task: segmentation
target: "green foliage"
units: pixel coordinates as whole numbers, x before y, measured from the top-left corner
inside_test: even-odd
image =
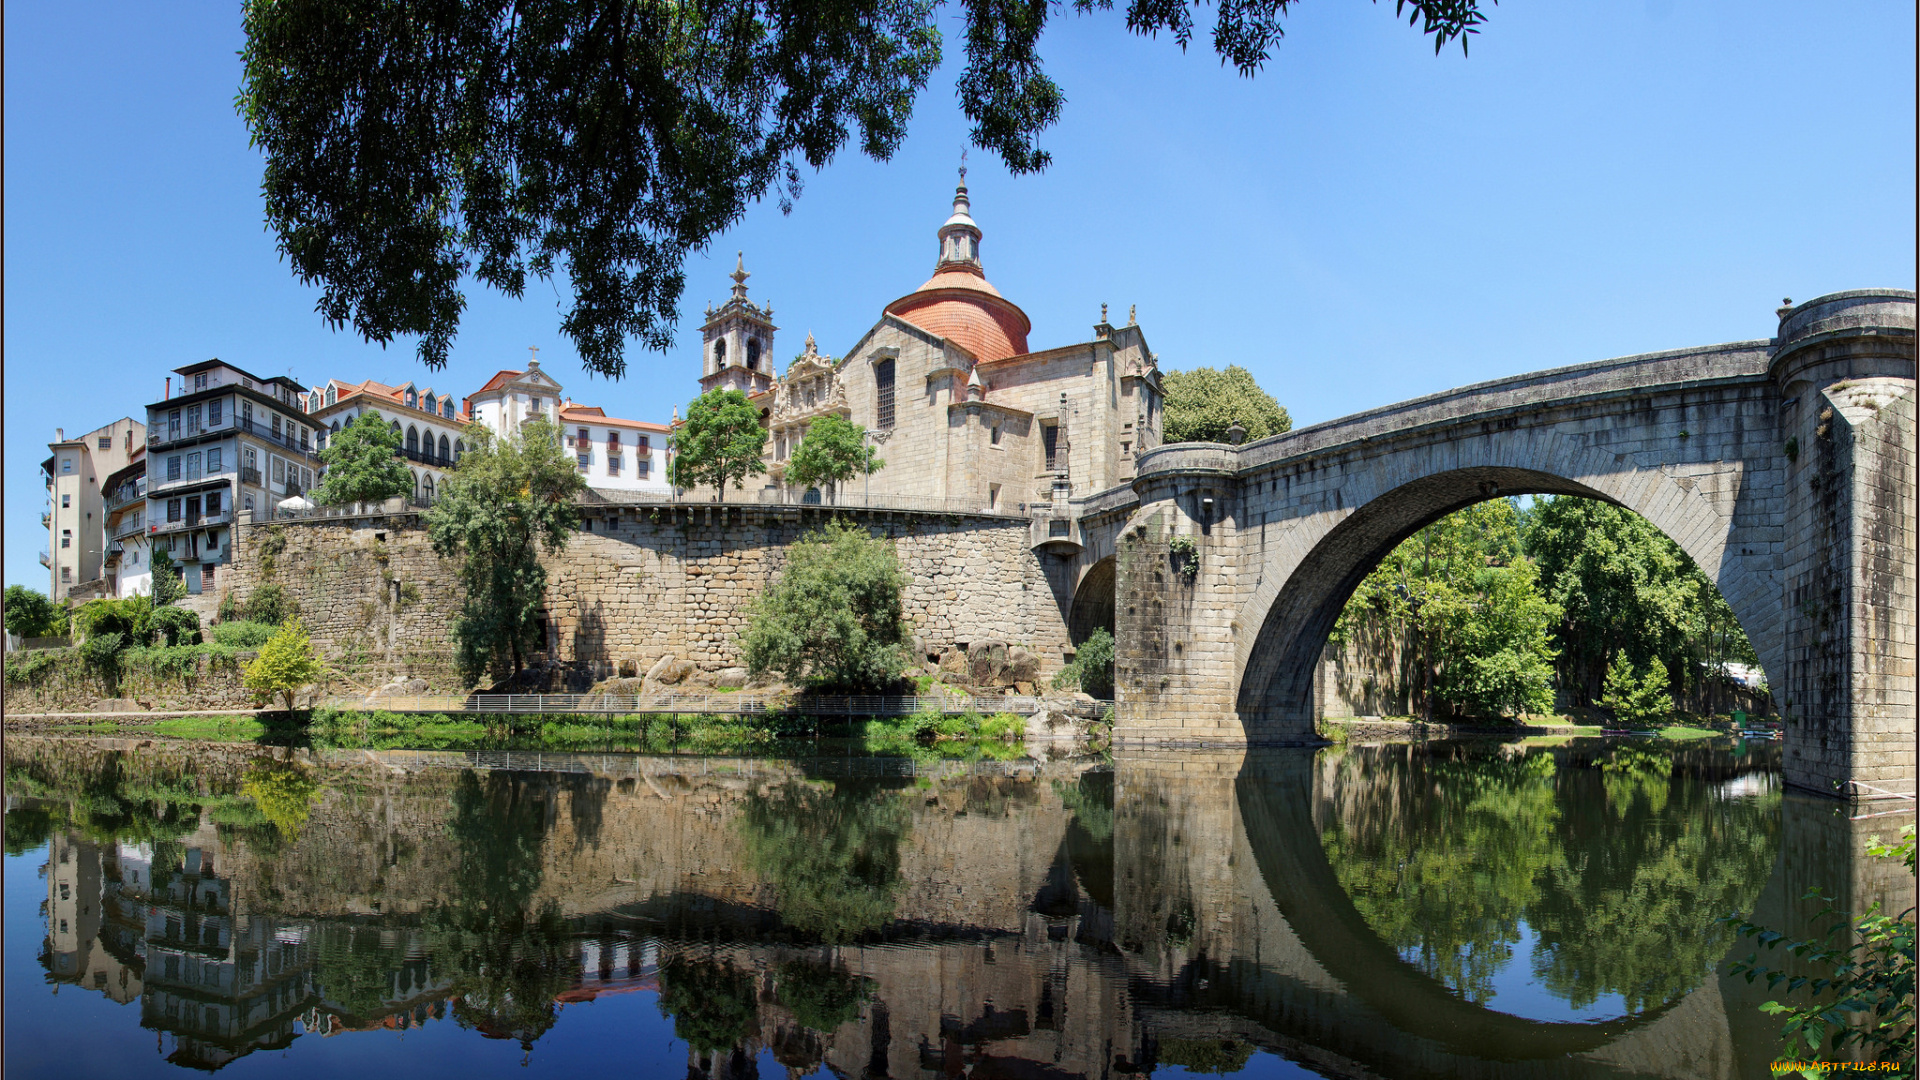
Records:
[[[543,418],[535,418],[509,440],[496,440],[485,426],[473,425],[466,434],[468,452],[441,488],[441,496],[426,516],[433,549],[444,558],[457,558],[465,600],[452,625],[460,668],[471,682],[490,670],[498,677],[520,673],[530,655],[543,650],[536,621],[545,597],[546,572],[539,559],[541,549],[550,555],[563,550],[580,522],[575,499],[586,487],[574,460],[563,452],[557,430]]]
[[[1229,430],[1236,420],[1246,429],[1248,442],[1291,430],[1291,420],[1286,410],[1258,385],[1249,371],[1234,364],[1221,370],[1205,367],[1169,372],[1163,376],[1164,401],[1163,442],[1227,442]]]
[[[1114,658],[1114,640],[1111,633],[1104,627],[1098,627],[1076,649],[1074,660],[1063,668],[1053,679],[1053,687],[1060,689],[1078,689],[1096,698],[1109,699],[1113,696]]]
[[[286,842],[296,841],[320,795],[320,785],[295,763],[261,758],[250,765],[243,776],[241,794],[252,800]]]
[[[873,999],[875,984],[871,979],[855,975],[841,967],[828,963],[797,960],[781,964],[777,971],[775,988],[778,999],[802,1026],[823,1034],[831,1034],[845,1024],[858,1018],[862,1007]]]
[[[4,593],[4,623],[7,631],[27,638],[61,636],[67,632],[69,616],[68,612],[48,599],[44,594],[20,585],[7,586]]]
[[[401,434],[376,410],[367,410],[332,436],[319,454],[326,472],[314,495],[318,502],[328,506],[357,502],[378,502],[394,496],[410,495],[414,488],[413,475],[401,457],[403,442]]]
[[[561,325],[591,372],[619,378],[629,336],[658,351],[670,348],[686,255],[739,221],[749,205],[773,192],[785,208],[801,193],[801,165],[824,168],[858,127],[861,152],[888,161],[905,136],[914,101],[942,60],[939,5],[921,0],[836,0],[795,9],[746,3],[693,6],[622,4],[592,13],[552,0],[476,5],[447,1],[362,3],[349,19],[330,3],[252,0],[243,6],[243,79],[235,105],[267,163],[261,185],[268,224],[298,279],[321,288],[320,315],[384,346],[397,335],[419,335],[418,356],[433,370],[444,366],[467,301],[460,289],[469,277],[514,297],[564,266],[572,304]],[[975,145],[997,151],[1015,174],[1044,168],[1051,158],[1034,140],[1057,119],[1065,95],[1044,72],[1036,49],[1051,7],[971,1],[963,6],[966,64],[957,86]],[[1223,60],[1250,76],[1280,37],[1285,5],[1223,5],[1212,37]],[[1407,0],[1405,7],[1438,46],[1474,33],[1483,19],[1474,0]],[[1131,0],[1125,25],[1146,37],[1167,30],[1184,50],[1196,30],[1187,4]]]
[[[163,544],[156,542],[152,545],[150,568],[151,585],[149,594],[153,608],[167,607],[175,603],[187,594],[183,570],[173,561],[170,551]]]
[[[1770,991],[1784,983],[1788,991],[1806,991],[1796,1002],[1768,1001],[1760,1008],[1782,1020],[1781,1038],[1794,1048],[1802,1047],[1817,1060],[1823,1054],[1839,1056],[1851,1049],[1867,1062],[1913,1062],[1915,1054],[1915,912],[1912,907],[1896,917],[1882,914],[1877,901],[1859,919],[1848,918],[1815,889],[1806,896],[1828,901],[1816,919],[1838,918],[1823,937],[1800,941],[1732,915],[1721,921],[1771,951],[1783,947],[1809,969],[1829,971],[1831,975],[1801,976],[1760,964],[1757,951],[1730,965],[1733,975],[1745,974],[1748,983],[1763,977]],[[1915,867],[1915,826],[1907,824],[1894,844],[1873,837],[1866,846],[1869,856],[1903,862],[1910,881]],[[1802,1068],[1802,1076],[1826,1076],[1824,1069]]]
[[[871,536],[857,526],[835,521],[790,546],[782,576],[753,604],[742,647],[749,671],[755,675],[777,670],[791,683],[847,690],[883,688],[896,681],[906,661],[901,596],[905,582],[891,541]]]
[[[45,649],[8,654],[4,666],[6,683],[18,686],[33,686],[57,669],[69,658],[80,655],[78,649],[62,648],[58,649]]]
[[[136,595],[125,599],[96,599],[83,604],[72,612],[72,628],[80,636],[89,639],[106,634],[118,634],[121,642],[116,648],[147,644],[153,637],[153,606],[148,597]]]
[[[243,685],[255,694],[257,700],[264,701],[277,694],[281,697],[287,712],[293,712],[295,693],[302,687],[318,681],[325,673],[325,666],[316,657],[306,630],[298,619],[289,621],[260,648],[257,658],[246,668]]]
[[[1560,614],[1537,590],[1537,568],[1520,551],[1520,517],[1511,499],[1479,503],[1435,522],[1395,548],[1359,585],[1337,621],[1332,636],[1337,642],[1369,628],[1411,644],[1418,658],[1422,686],[1431,681],[1434,699],[1482,716],[1548,712],[1553,706],[1551,630]]]
[[[837,498],[839,486],[856,475],[869,475],[884,467],[885,462],[877,458],[875,448],[865,445],[865,431],[838,415],[828,415],[812,421],[799,445],[793,449],[785,474],[786,483],[802,488],[831,485]]]
[[[1715,917],[1753,903],[1778,855],[1779,794],[1725,800],[1706,779],[1676,773],[1671,754],[1650,746],[1618,747],[1596,762],[1556,748],[1480,745],[1410,753],[1403,747],[1352,747],[1336,753],[1323,780],[1342,792],[1342,812],[1323,828],[1322,843],[1336,875],[1370,927],[1405,959],[1472,1002],[1500,1009],[1495,978],[1504,964],[1531,965],[1535,981],[1577,1010],[1616,993],[1634,1015],[1673,1001],[1712,977],[1731,940]],[[1512,955],[1529,929],[1535,940],[1532,958]]]
[[[691,401],[684,423],[670,437],[670,481],[678,487],[712,486],[722,501],[728,481],[741,488],[746,477],[766,472],[763,455],[767,435],[757,411],[740,390],[715,388]]]
[[[1252,1043],[1237,1039],[1193,1039],[1170,1037],[1159,1040],[1158,1060],[1161,1064],[1181,1066],[1191,1073],[1225,1075],[1239,1072],[1245,1068],[1255,1048]]]
[[[852,783],[827,785],[791,781],[749,798],[739,825],[750,864],[774,887],[782,920],[790,927],[833,944],[852,942],[884,926],[892,918],[902,881],[899,869],[899,848],[911,825],[907,808],[897,792],[874,786]]]
[[[249,596],[243,610],[244,621],[277,627],[299,615],[299,604],[279,585],[270,583],[257,586]]]
[[[211,636],[215,644],[237,649],[259,649],[277,632],[277,624],[244,620],[218,622],[211,630]]]
[[[1648,663],[1645,676],[1639,675],[1624,649],[1617,653],[1608,670],[1604,689],[1599,705],[1613,713],[1617,722],[1640,728],[1655,726],[1672,716],[1673,705],[1664,664],[1656,661]]]
[[[742,1043],[757,1027],[758,1001],[753,974],[723,962],[675,957],[661,966],[659,981],[661,987],[657,1003],[662,1015],[674,1017],[674,1032],[698,1055],[730,1050]]]
[[[1576,704],[1594,703],[1602,692],[1604,676],[1621,649],[1636,668],[1658,661],[1690,680],[1702,670],[1714,678],[1725,662],[1758,663],[1752,646],[1717,588],[1679,546],[1639,515],[1601,501],[1566,496],[1536,500],[1524,528],[1525,551],[1540,564],[1540,589],[1563,613],[1555,634],[1560,683],[1572,693]]]
[[[157,637],[164,638],[165,645],[171,646],[198,643],[200,628],[198,615],[190,610],[176,607],[163,607],[151,612],[151,629]]]

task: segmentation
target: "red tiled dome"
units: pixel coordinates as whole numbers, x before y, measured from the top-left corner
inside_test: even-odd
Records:
[[[899,317],[928,332],[960,345],[981,361],[998,360],[1028,352],[1027,335],[1032,326],[1027,316],[978,274],[962,269],[943,269],[914,292],[888,305],[885,312]]]

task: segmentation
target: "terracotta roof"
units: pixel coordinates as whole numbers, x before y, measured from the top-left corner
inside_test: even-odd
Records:
[[[323,406],[315,412],[326,412],[346,404],[355,396],[381,399],[384,403],[400,409],[407,409],[404,399],[405,385],[396,387],[370,380],[355,384],[335,379],[329,381],[328,386],[336,390],[336,402],[332,405]],[[463,400],[461,408],[451,420],[464,425],[472,420]],[[438,401],[453,400],[452,394],[441,395],[429,388],[418,393],[421,399],[432,392]],[[442,421],[450,419],[436,411],[429,414]],[[417,407],[413,411],[425,413],[425,409]]]
[[[517,370],[500,370],[473,394],[483,393],[498,389],[514,379],[518,378],[525,372]]]
[[[576,405],[567,405],[560,409],[559,414],[563,422],[585,423],[628,428],[653,432],[666,432],[670,430],[666,425],[649,422],[607,417],[601,408]]]

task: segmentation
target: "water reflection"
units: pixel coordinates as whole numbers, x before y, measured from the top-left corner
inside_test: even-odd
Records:
[[[1600,741],[1552,747],[1457,743],[969,764],[872,759],[765,761],[607,755],[354,752],[19,738],[7,742],[7,853],[46,876],[35,977],[140,1010],[108,1025],[63,1003],[41,1025],[9,1027],[8,1064],[32,1074],[32,1047],[160,1033],[160,1062],[212,1070],[263,1048],[313,1054],[311,1039],[422,1027],[501,1040],[520,1056],[575,1043],[631,1058],[635,1025],[658,1023],[691,1076],[1124,1076],[1176,1066],[1217,1074],[1278,1054],[1328,1076],[1767,1076],[1770,1025],[1717,969],[1728,948],[1712,919],[1737,907],[1785,922],[1806,885],[1849,886],[1857,827],[1825,805],[1781,795],[1770,749],[1665,751]],[[592,1001],[646,1003],[617,1041],[568,1010]],[[9,961],[9,1020],[30,991]],[[393,1062],[432,1051],[417,1041],[383,1046]]]

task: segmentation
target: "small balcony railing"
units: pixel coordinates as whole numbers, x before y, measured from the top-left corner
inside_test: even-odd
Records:
[[[244,484],[252,486],[260,486],[262,482],[262,475],[258,468],[244,466],[239,469],[240,480]]]
[[[136,501],[144,500],[147,493],[147,484],[143,481],[135,485],[123,485],[108,496],[105,503],[105,509],[109,512]]]
[[[163,535],[226,524],[231,520],[231,511],[223,510],[215,514],[190,515],[178,520],[150,524],[150,532],[154,535]]]
[[[110,529],[110,538],[117,542],[132,536],[144,534],[147,530],[148,523],[143,519],[136,519],[130,518]]]

